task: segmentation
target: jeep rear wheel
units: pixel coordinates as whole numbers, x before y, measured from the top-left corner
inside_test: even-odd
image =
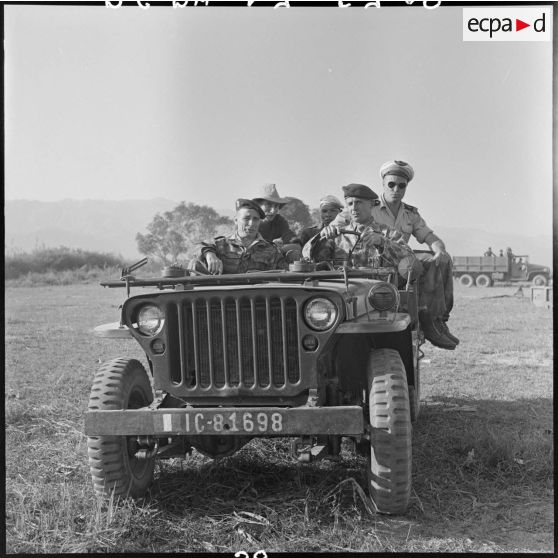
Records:
[[[481,274],[476,277],[476,278],[475,282],[478,288],[479,287],[488,287],[492,286],[492,280],[490,276],[485,274]]]
[[[406,512],[410,496],[412,459],[412,432],[408,391],[405,368],[398,352],[392,349],[378,349],[371,352],[367,369],[368,380],[370,431],[370,452],[368,472],[368,481],[370,495],[379,513],[398,514]]]
[[[88,437],[88,447],[89,465],[95,492],[99,495],[139,498],[144,496],[152,482],[154,469],[154,458],[138,460],[134,455],[138,449],[135,436],[103,436]],[[152,389],[146,371],[140,362],[134,359],[117,358],[102,364],[95,376],[88,405],[89,410],[111,410],[136,409],[147,406],[153,399]]]
[[[471,287],[474,283],[474,281],[473,277],[469,274],[464,274],[459,277],[459,282],[462,286],[467,287]]]
[[[532,285],[535,286],[545,286],[549,283],[547,277],[541,274],[538,274],[532,277]]]

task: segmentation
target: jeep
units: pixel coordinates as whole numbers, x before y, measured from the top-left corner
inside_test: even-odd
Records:
[[[121,280],[100,283],[105,287],[126,289],[119,322],[98,326],[94,332],[101,337],[135,339],[145,354],[148,370],[137,359],[119,358],[103,363],[95,375],[85,420],[90,470],[96,494],[138,498],[145,496],[153,480],[155,460],[187,455],[193,448],[212,459],[232,455],[255,437],[292,437],[291,449],[302,463],[339,454],[343,437],[346,447],[367,456],[368,491],[379,513],[400,514],[408,508],[411,486],[412,423],[419,416],[419,362],[424,338],[419,326],[417,282],[410,276],[401,279],[394,267],[382,267],[377,260],[370,267],[358,268],[347,262],[321,269],[312,262],[298,261],[285,270],[213,276],[168,270],[159,277],[141,280],[131,273],[146,262],[146,258],[122,272]],[[131,295],[131,288],[149,288],[149,292]]]

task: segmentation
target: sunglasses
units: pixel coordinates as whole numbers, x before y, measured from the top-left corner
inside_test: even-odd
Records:
[[[407,187],[407,183],[400,183],[390,182],[387,185],[390,189],[394,189],[396,186],[400,189],[398,190],[403,190]]]

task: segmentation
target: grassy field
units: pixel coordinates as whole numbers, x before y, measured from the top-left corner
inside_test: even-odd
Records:
[[[374,514],[360,486],[365,486],[365,459],[343,451],[341,460],[302,465],[289,455],[287,439],[253,441],[234,456],[214,462],[194,452],[190,458],[167,460],[157,466],[155,486],[150,500],[118,506],[96,501],[89,476],[83,420],[93,376],[100,362],[118,356],[140,357],[139,347],[133,341],[101,340],[90,335],[94,325],[117,320],[124,289],[107,290],[95,285],[6,288],[6,531],[8,553],[121,552],[218,552],[257,551],[475,552],[554,551],[552,375],[553,367],[552,310],[534,307],[527,298],[513,296],[516,287],[456,289],[456,304],[451,321],[452,331],[462,340],[456,352],[444,351],[425,343],[422,365],[422,411],[414,430],[413,492],[408,514],[393,518]]]

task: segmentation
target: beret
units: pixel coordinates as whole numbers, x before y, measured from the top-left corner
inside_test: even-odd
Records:
[[[328,206],[336,208],[340,210],[342,210],[344,206],[343,205],[340,201],[339,199],[332,195],[327,195],[323,197],[322,197],[319,202],[319,207],[321,208],[325,206]]]
[[[378,199],[378,195],[367,186],[360,184],[356,184],[352,183],[342,187],[344,194],[344,198],[352,197],[356,197],[364,199],[373,200]]]
[[[414,175],[414,171],[411,165],[403,161],[395,160],[393,161],[389,161],[383,164],[380,169],[380,175],[382,179],[389,174],[400,176],[404,178],[409,182],[413,179]]]
[[[236,200],[236,212],[242,208],[246,208],[251,209],[256,211],[261,219],[265,219],[265,214],[261,207],[254,201],[249,199],[240,198]]]

